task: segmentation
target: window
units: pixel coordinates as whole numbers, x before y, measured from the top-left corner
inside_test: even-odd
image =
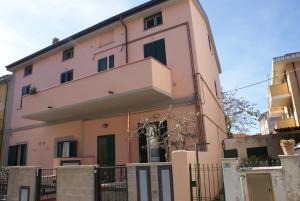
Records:
[[[63,61],[73,58],[74,54],[74,48],[73,47],[68,49],[67,49],[63,51]]]
[[[237,158],[238,156],[238,150],[236,149],[231,149],[229,150],[224,150],[224,158]]]
[[[57,141],[57,145],[56,156],[58,158],[68,158],[77,157],[77,141],[59,141],[58,143]]]
[[[24,70],[24,77],[32,74],[32,67],[33,67],[31,64],[30,66],[26,66]]]
[[[8,166],[24,166],[26,165],[27,145],[25,144],[18,144],[20,145],[10,146],[9,145],[8,162]]]
[[[102,58],[98,60],[98,72],[99,72],[107,70],[108,66],[110,67],[108,68],[114,68],[114,55],[110,55],[112,56]]]
[[[70,71],[67,71],[61,74],[61,84],[67,82],[74,80],[73,79],[73,70],[68,70]]]
[[[30,85],[23,86],[22,89],[22,96],[24,96],[30,94],[31,85],[29,84]]]
[[[162,24],[163,22],[162,14],[161,12],[156,14],[155,14],[151,16],[145,18],[144,21],[144,28],[145,30],[151,28]]]
[[[255,147],[253,148],[247,148],[247,154],[248,158],[252,157],[256,157],[260,159],[264,159],[268,158],[268,152],[267,147]]]
[[[166,65],[167,63],[166,58],[165,41],[164,39],[160,39],[162,40],[155,41],[144,45],[144,56],[145,58],[150,57],[152,57],[156,59],[162,63]]]
[[[109,56],[109,68],[114,68],[114,55],[110,55],[112,56]]]

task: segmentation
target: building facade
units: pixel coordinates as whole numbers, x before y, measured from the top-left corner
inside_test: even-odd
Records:
[[[1,77],[0,78],[0,146],[1,144],[0,151],[0,155],[1,159],[0,161],[1,165],[6,165],[7,153],[8,137],[10,136],[5,135],[5,134],[4,130],[8,127],[7,114],[10,107],[10,102],[8,98],[10,97],[11,87],[11,75],[5,75]]]
[[[8,165],[35,165],[43,167],[54,167],[65,163],[111,165],[119,165],[132,162],[164,161],[165,150],[159,150],[158,156],[152,156],[153,150],[147,146],[150,142],[139,135],[132,135],[131,131],[135,130],[142,119],[147,118],[152,122],[160,121],[172,104],[172,112],[181,118],[192,112],[197,114],[197,142],[202,145],[203,156],[217,162],[222,156],[222,142],[226,135],[226,130],[219,75],[221,71],[216,49],[207,17],[199,2],[195,0],[163,0],[148,2],[111,18],[62,40],[54,39],[53,44],[6,67],[13,73],[12,83],[13,89],[9,128],[5,132],[10,136]],[[166,121],[167,129],[174,127]]]
[[[290,128],[299,127],[300,109],[300,53],[299,52],[273,58],[272,75],[272,80],[271,84],[269,88],[269,107],[270,117],[277,117],[276,124],[276,129],[283,129]]]

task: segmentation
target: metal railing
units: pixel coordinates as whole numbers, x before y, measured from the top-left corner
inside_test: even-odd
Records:
[[[48,201],[55,201],[56,199],[56,183],[57,185],[56,169],[40,169],[38,170],[37,179],[37,201],[47,200]]]
[[[125,166],[115,166],[113,167],[99,167],[95,168],[95,201],[128,201],[128,196],[127,175],[127,167]]]
[[[189,166],[190,178],[190,184],[191,188],[190,191],[191,197],[191,201],[225,201],[225,197],[223,181],[222,168],[220,164],[190,164]]]
[[[281,166],[281,161],[278,159],[267,159],[263,160],[257,159],[247,159],[249,160],[244,160],[240,161],[239,166],[239,168],[245,168],[262,167],[268,167]]]
[[[9,171],[7,167],[2,167],[4,166],[0,167],[0,201],[6,201],[7,199],[7,193],[8,179]]]

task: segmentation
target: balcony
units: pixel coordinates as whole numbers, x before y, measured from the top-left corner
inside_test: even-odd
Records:
[[[291,102],[291,95],[290,95],[287,83],[285,83],[281,84],[272,85],[269,87],[270,99],[270,108],[276,108],[280,107],[289,106]]]
[[[277,129],[287,128],[294,127],[296,126],[295,121],[295,119],[293,118],[288,118],[286,119],[282,119],[276,120],[276,125]]]
[[[23,97],[23,105],[21,110],[23,118],[48,122],[66,120],[76,120],[115,114],[131,111],[145,109],[149,106],[172,99],[172,93],[171,70],[167,67],[152,58],[147,58],[142,60],[121,66],[66,83],[43,90],[37,92],[36,94]]]

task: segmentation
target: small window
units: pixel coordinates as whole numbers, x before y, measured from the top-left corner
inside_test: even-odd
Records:
[[[29,83],[29,85],[23,86],[22,89],[22,94],[20,95],[24,96],[30,94],[30,90],[31,86]]]
[[[154,15],[147,17],[144,19],[144,29],[148,29],[162,24],[163,22],[162,15],[161,11],[160,13],[158,13]]]
[[[255,157],[260,159],[264,159],[268,158],[268,152],[267,147],[256,147],[252,148],[247,148],[247,154],[248,158]]]
[[[98,72],[104,71],[107,70],[107,57],[103,58],[101,58],[98,62]]]
[[[56,157],[59,158],[68,158],[77,157],[77,141],[61,141],[57,143]]]
[[[216,81],[214,81],[215,93],[218,98],[218,90]]]
[[[109,56],[109,68],[114,68],[114,55],[110,55],[112,56]]]
[[[20,145],[10,146],[9,145],[8,162],[8,166],[24,166],[26,165],[26,161],[27,157],[26,158],[27,152],[27,144],[18,144]]]
[[[32,74],[32,67],[33,67],[31,64],[30,66],[26,66],[24,70],[24,77]]]
[[[67,49],[63,51],[63,61],[73,58],[74,54],[74,48],[73,47],[68,49]]]
[[[67,82],[74,80],[73,79],[73,70],[68,70],[70,71],[67,71],[61,74],[61,84]]]

